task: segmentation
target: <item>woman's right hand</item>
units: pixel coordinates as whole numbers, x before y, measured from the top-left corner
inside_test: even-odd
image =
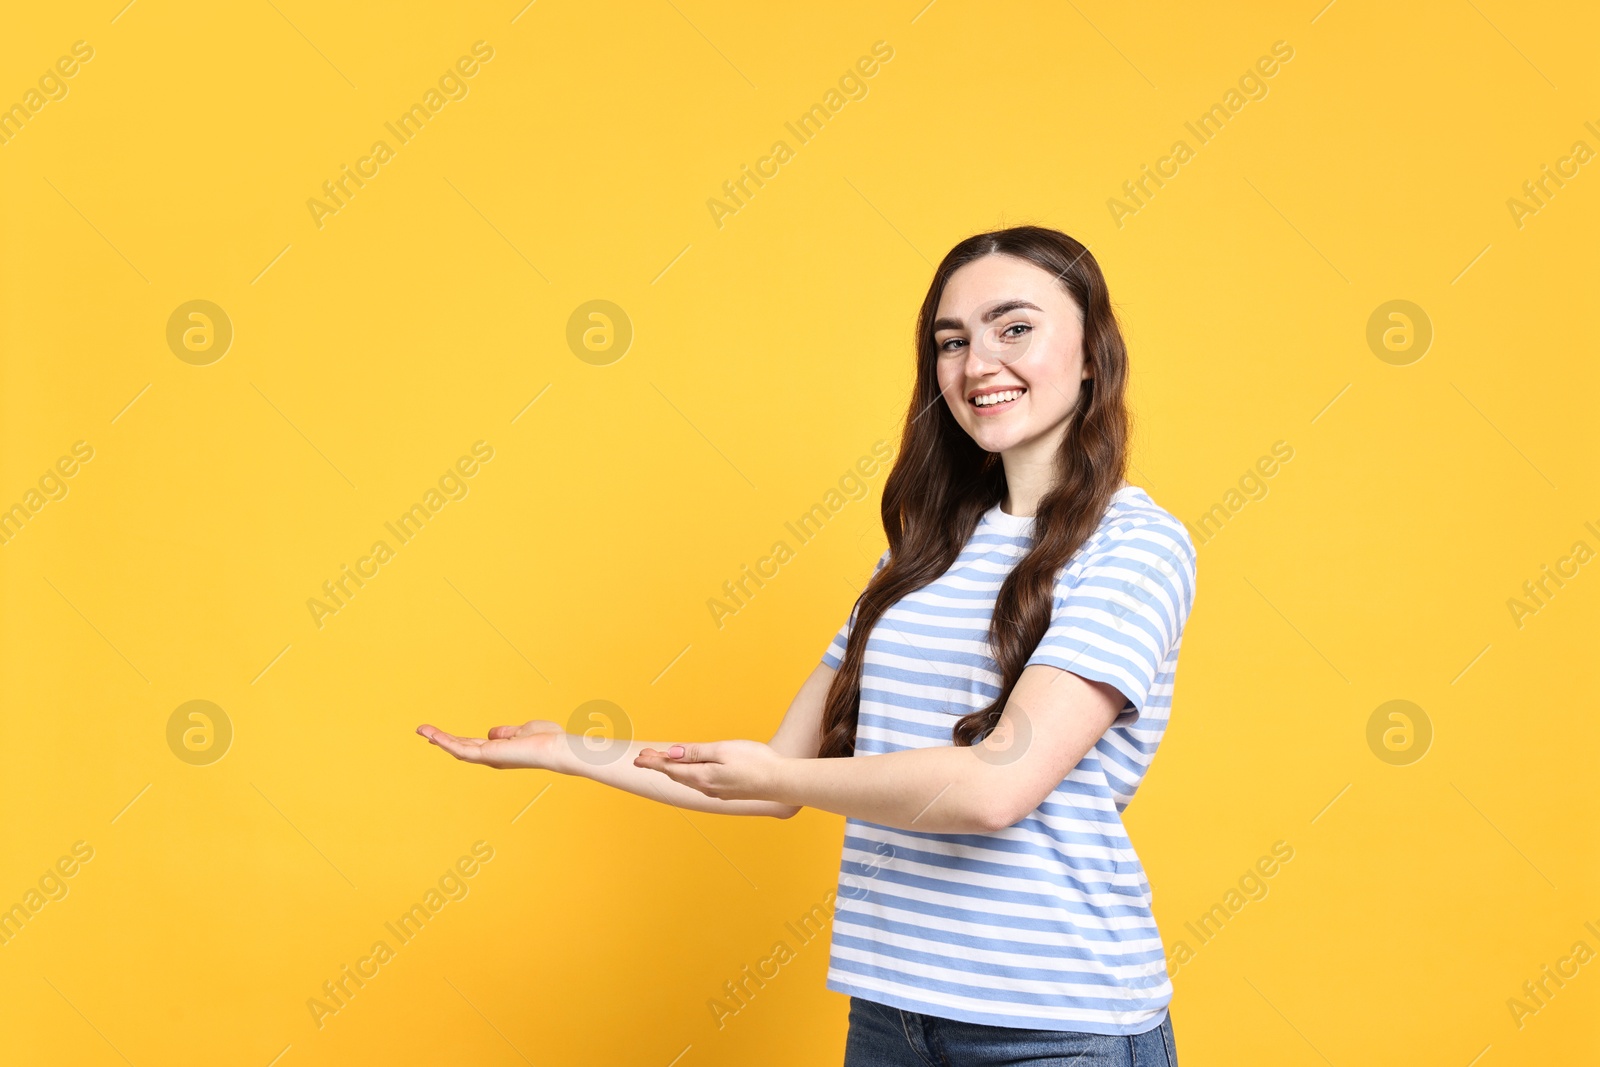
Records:
[[[487,738],[457,737],[428,724],[419,725],[416,732],[462,761],[500,768],[555,769],[558,754],[555,746],[567,744],[567,734],[560,724],[550,720],[533,719],[521,725],[503,725],[490,728]]]

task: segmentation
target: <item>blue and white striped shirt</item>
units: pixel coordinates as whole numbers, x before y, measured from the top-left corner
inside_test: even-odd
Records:
[[[1113,725],[1042,803],[1019,822],[998,832],[958,834],[902,830],[847,818],[826,988],[908,1010],[981,1024],[1119,1035],[1141,1033],[1163,1022],[1172,994],[1163,945],[1151,911],[1151,890],[1120,816],[1142,782],[1168,721],[1181,638],[1195,595],[1196,553],[1185,526],[1137,487],[1126,484],[1115,493],[1097,529],[1057,575],[1051,624],[1027,662],[1047,664],[1120,689],[1127,701]],[[1033,516],[1010,516],[997,505],[983,515],[972,537],[944,576],[896,602],[874,626],[865,651],[855,752],[858,756],[950,744],[953,722],[997,697],[1000,679],[986,633],[1001,582],[1032,543]],[[840,667],[855,610],[822,656],[825,664]]]

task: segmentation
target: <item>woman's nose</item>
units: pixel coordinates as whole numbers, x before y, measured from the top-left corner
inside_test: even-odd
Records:
[[[974,334],[972,342],[969,346],[966,368],[969,378],[987,377],[1002,365],[1002,351],[998,345],[997,338],[988,330]]]

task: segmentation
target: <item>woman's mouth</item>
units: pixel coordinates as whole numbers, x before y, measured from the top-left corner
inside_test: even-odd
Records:
[[[983,394],[969,398],[968,402],[980,416],[995,415],[1014,406],[1027,391],[1024,387],[1010,389]]]

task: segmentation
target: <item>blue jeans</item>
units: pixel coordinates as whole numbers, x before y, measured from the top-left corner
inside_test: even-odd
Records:
[[[905,1010],[851,996],[844,1067],[1047,1067],[1176,1067],[1177,1060],[1170,1012],[1161,1024],[1139,1035],[1117,1036],[1071,1031],[1014,1028],[964,1022]]]

